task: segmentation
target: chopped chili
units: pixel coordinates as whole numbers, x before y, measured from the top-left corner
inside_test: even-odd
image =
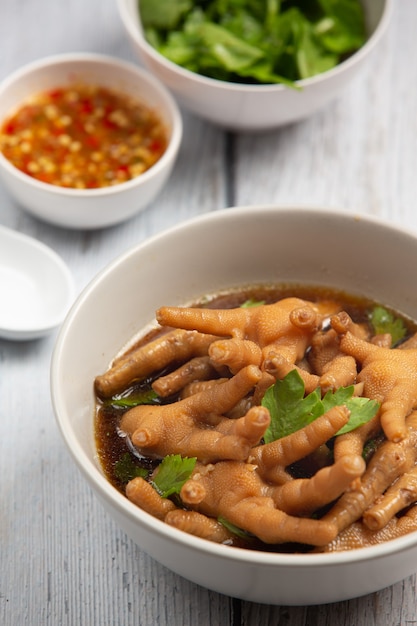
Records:
[[[89,189],[103,187],[122,183],[140,175],[156,163],[167,148],[167,131],[158,114],[148,106],[126,95],[100,86],[82,85],[73,85],[69,87],[58,87],[36,95],[23,105],[0,126],[0,151],[13,165],[26,174],[49,184],[70,188]]]

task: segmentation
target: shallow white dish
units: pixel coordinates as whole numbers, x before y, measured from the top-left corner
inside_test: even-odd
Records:
[[[64,87],[78,82],[106,87],[140,100],[158,112],[166,126],[169,138],[168,147],[160,159],[148,170],[136,178],[114,186],[95,189],[81,189],[65,188],[45,183],[25,174],[15,167],[0,152],[0,178],[6,189],[22,208],[41,219],[59,226],[77,229],[92,229],[110,226],[128,219],[148,206],[156,197],[168,180],[177,157],[182,137],[182,119],[176,103],[166,88],[148,72],[130,63],[108,56],[90,53],[75,53],[52,56],[35,61],[17,70],[0,84],[0,122],[23,103],[30,96],[55,87]]]
[[[2,295],[0,310],[0,338],[14,340],[28,340],[44,336],[61,324],[72,303],[74,292],[72,275],[64,262],[52,249],[33,238],[0,226],[0,291]]]
[[[354,294],[365,295],[417,319],[417,292],[414,288],[414,270],[417,257],[417,236],[385,222],[351,212],[311,208],[255,206],[217,211],[179,225],[128,251],[100,273],[81,294],[63,324],[54,350],[51,368],[51,394],[58,425],[72,457],[107,512],[139,546],[164,565],[192,581],[221,593],[256,602],[287,605],[308,605],[339,601],[373,592],[401,580],[417,570],[417,532],[371,548],[338,553],[301,555],[263,553],[214,544],[179,531],[152,517],[131,503],[106,480],[98,463],[93,430],[94,408],[93,382],[96,375],[106,370],[111,360],[133,336],[153,320],[155,310],[164,304],[178,305],[222,289],[257,283],[298,283],[333,286]]]
[[[145,40],[139,16],[138,0],[117,0],[120,16],[130,41],[141,62],[172,91],[180,104],[194,113],[214,123],[232,130],[250,131],[268,129],[299,120],[312,114],[340,94],[343,90],[358,73],[373,51],[378,45],[389,24],[393,6],[393,0],[363,0],[366,16],[369,38],[365,45],[348,59],[333,69],[322,74],[298,82],[301,92],[279,85],[259,85],[239,84],[211,79],[189,71],[173,63],[164,57]]]

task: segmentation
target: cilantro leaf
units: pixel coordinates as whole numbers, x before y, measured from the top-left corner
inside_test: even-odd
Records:
[[[127,396],[119,395],[114,396],[104,401],[104,406],[111,406],[121,408],[129,408],[140,405],[145,404],[154,404],[157,399],[159,398],[158,394],[151,389],[146,389]]]
[[[139,477],[146,478],[148,474],[148,470],[137,465],[134,461],[129,453],[125,453],[114,465],[114,475],[117,479],[123,483],[127,483],[135,477]]]
[[[326,412],[335,406],[339,406],[347,403],[351,399],[353,395],[354,389],[353,385],[348,387],[341,387],[334,391],[328,391],[325,395],[322,400],[323,404],[324,412]]]
[[[336,434],[339,435],[349,432],[371,420],[375,416],[379,409],[379,404],[376,400],[372,400],[367,398],[354,396],[345,404],[351,412],[349,420]]]
[[[162,461],[155,476],[151,482],[154,487],[162,497],[166,498],[171,495],[179,493],[183,485],[190,477],[195,466],[197,458],[182,457],[178,454],[172,454],[165,457]]]
[[[255,538],[252,534],[244,530],[230,522],[226,518],[220,516],[216,519],[220,523],[230,532],[240,538],[246,540]]]
[[[351,412],[349,420],[337,433],[337,435],[344,434],[351,431],[360,426],[366,423],[375,416],[379,408],[379,402],[363,397],[353,396],[354,389],[353,385],[348,387],[342,387],[332,392],[327,392],[323,398],[324,413],[334,406],[346,405]]]
[[[369,318],[375,334],[382,334],[387,333],[391,334],[393,347],[406,335],[406,328],[402,319],[396,317],[382,306],[376,306],[371,312]]]
[[[291,370],[284,379],[275,381],[277,382],[267,390],[262,401],[262,405],[269,409],[271,417],[271,423],[264,436],[265,442],[269,443],[294,432],[302,428],[313,421],[323,413],[323,407],[320,398],[320,389],[315,390],[306,397],[304,397],[305,387],[302,379],[296,370]]]
[[[253,298],[250,298],[248,299],[239,306],[242,308],[250,308],[263,305],[265,304],[265,301],[263,300],[260,301]]]
[[[282,380],[277,380],[275,384],[267,390],[262,401],[262,405],[269,409],[271,417],[271,423],[264,436],[265,443],[269,443],[297,431],[306,426],[335,406],[346,405],[350,412],[350,418],[346,425],[339,430],[337,435],[349,432],[373,418],[379,409],[379,404],[375,401],[366,398],[353,396],[354,387],[341,387],[334,392],[328,391],[322,399],[319,387],[305,397],[305,387],[302,379],[298,372],[294,369],[287,374]]]

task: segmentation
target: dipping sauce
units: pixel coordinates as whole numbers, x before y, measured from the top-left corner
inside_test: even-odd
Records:
[[[43,182],[67,188],[90,189],[109,186],[125,182],[138,176],[155,164],[167,149],[167,130],[158,114],[147,105],[124,94],[99,86],[78,84],[67,87],[60,87],[35,95],[2,123],[0,134],[0,150],[13,165],[26,174]]]

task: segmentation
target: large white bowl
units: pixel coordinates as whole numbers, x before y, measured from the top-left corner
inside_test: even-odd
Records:
[[[160,159],[148,170],[136,178],[114,186],[94,189],[83,189],[64,188],[45,183],[25,174],[14,166],[0,153],[0,179],[13,198],[21,207],[42,220],[61,226],[78,229],[91,229],[105,227],[124,221],[142,210],[152,202],[168,180],[177,156],[182,136],[182,120],[177,104],[167,89],[149,73],[133,64],[104,55],[89,53],[74,53],[47,57],[24,66],[5,79],[0,85],[0,122],[21,105],[25,99],[45,90],[80,83],[90,84],[110,88],[140,100],[158,112],[166,126],[169,138],[168,147]]]
[[[380,41],[389,23],[394,0],[363,0],[369,37],[364,46],[349,58],[333,69],[324,73],[308,79],[298,81],[299,91],[280,85],[259,85],[239,84],[221,81],[205,77],[184,69],[165,58],[145,40],[139,14],[138,4],[140,0],[117,0],[119,12],[123,24],[133,47],[142,63],[152,71],[173,93],[180,104],[194,113],[216,124],[234,130],[261,130],[280,126],[309,116],[337,96],[359,72],[364,63]]]
[[[94,410],[93,382],[96,375],[106,370],[110,361],[134,335],[153,320],[155,309],[166,304],[182,304],[210,292],[253,283],[289,282],[327,285],[373,298],[417,319],[417,291],[414,287],[417,252],[417,236],[378,220],[348,212],[292,207],[255,207],[219,210],[182,224],[149,240],[126,253],[99,274],[80,296],[63,324],[54,349],[51,370],[52,399],[58,425],[72,457],[107,512],[136,543],[158,561],[188,579],[221,593],[261,603],[292,605],[306,605],[339,601],[373,592],[403,579],[417,570],[417,532],[374,547],[340,553],[300,555],[264,553],[215,544],[170,527],[141,510],[110,485],[98,464],[93,430]]]

